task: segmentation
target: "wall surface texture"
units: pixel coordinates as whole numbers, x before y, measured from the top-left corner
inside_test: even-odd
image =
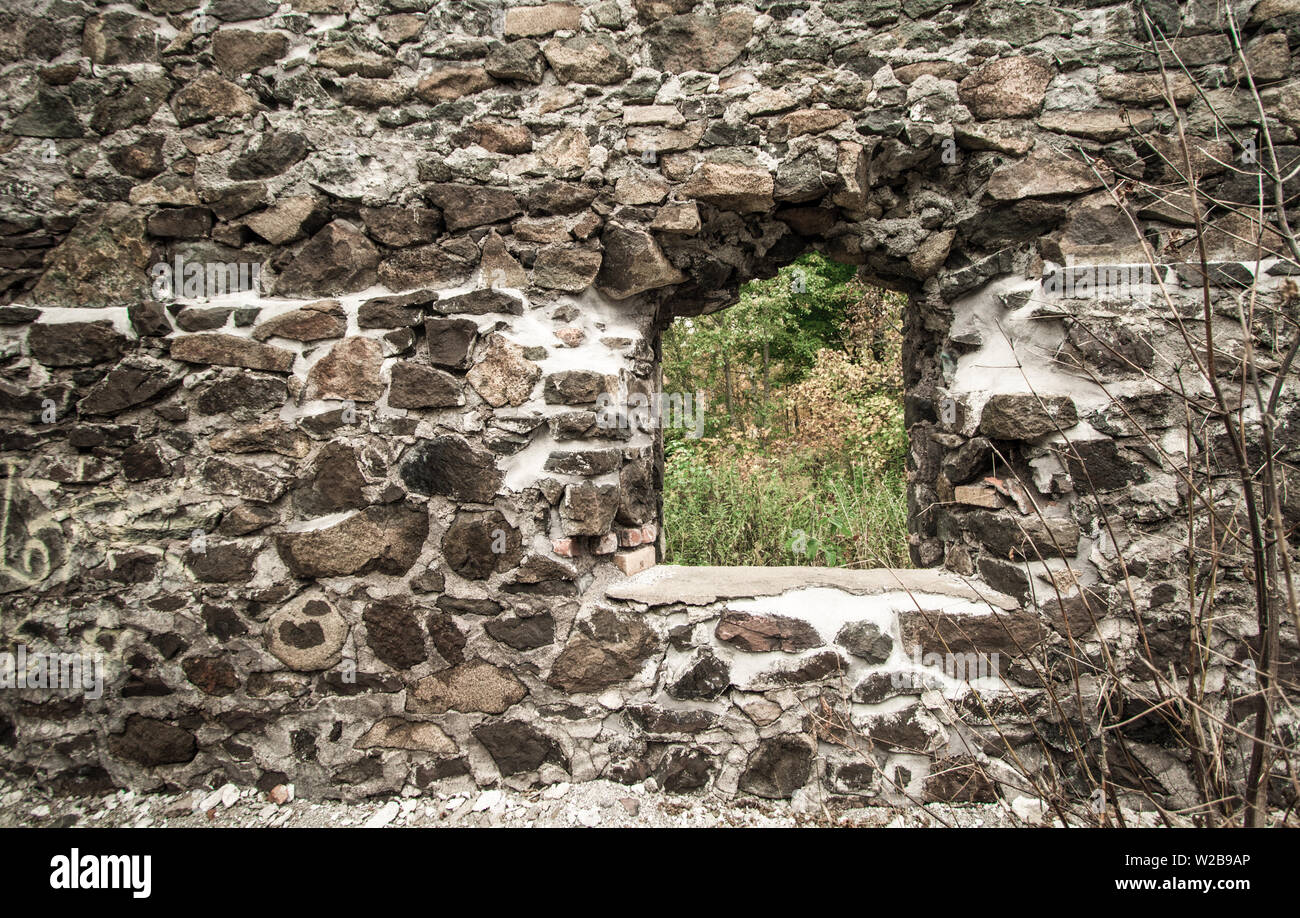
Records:
[[[992,791],[960,770],[973,758],[1064,759],[1071,706],[1043,687],[1075,664],[1146,641],[1160,659],[1187,655],[1186,484],[1170,458],[1221,451],[1214,428],[1189,443],[1182,406],[1151,378],[1177,379],[1187,350],[1176,320],[1201,321],[1186,200],[1104,188],[1138,178],[1175,188],[1173,126],[1133,3],[904,0],[577,0],[536,5],[418,0],[17,0],[0,9],[0,456],[0,649],[99,655],[105,668],[103,696],[34,687],[0,692],[0,759],[63,790],[294,782],[302,795],[361,796],[456,782],[531,784],[602,777],[785,798],[814,787],[892,799],[980,799]],[[819,587],[813,574],[691,598],[661,591],[701,581],[667,570],[653,598],[618,584],[657,560],[662,449],[635,409],[658,392],[658,332],[671,318],[726,308],[744,281],[771,274],[814,246],[908,296],[906,366],[912,556],[926,581],[912,591],[877,576]],[[1207,105],[1252,124],[1215,0],[1145,5],[1177,41],[1204,95],[1172,76],[1211,191],[1239,197],[1252,191],[1221,165],[1242,151],[1212,128]],[[957,738],[938,711],[966,697],[963,684],[900,691],[882,675],[960,635],[967,650],[1002,653],[1003,675],[984,686],[1016,728]],[[1264,0],[1237,10],[1278,141],[1294,148],[1300,96],[1289,47],[1300,41],[1300,5]],[[1292,294],[1245,226],[1209,238],[1220,348],[1276,347],[1270,328],[1242,326],[1232,289],[1258,275],[1262,302],[1280,308]],[[1254,625],[1239,557],[1223,559],[1213,689],[1230,699]],[[1133,733],[1134,765],[1172,802],[1183,798],[1187,768],[1153,730]],[[850,722],[893,755],[888,776],[846,758],[836,734]],[[1122,284],[1043,286],[1064,263],[1121,266]],[[1135,230],[1151,244],[1175,309],[1161,299]]]

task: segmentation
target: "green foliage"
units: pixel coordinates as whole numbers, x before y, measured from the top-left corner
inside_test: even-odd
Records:
[[[702,565],[809,565],[879,567],[909,567],[906,537],[906,507],[903,478],[895,473],[873,476],[863,466],[811,468],[793,456],[771,460],[754,469],[742,469],[735,462],[684,441],[665,468],[665,511],[668,563]]]
[[[731,395],[732,409],[729,415],[711,411],[708,429],[711,433],[743,416],[764,424],[769,419],[771,390],[803,380],[816,363],[817,355],[824,348],[843,350],[847,342],[844,320],[857,293],[852,284],[855,270],[814,252],[803,255],[772,278],[746,284],[738,304],[713,315],[679,319],[663,335],[664,390],[674,392],[704,391],[715,395],[719,409]]]
[[[689,439],[682,430],[665,430],[665,522],[668,562],[683,564],[803,564],[907,567],[905,477],[906,434],[903,422],[901,372],[901,310],[904,299],[860,284],[853,269],[810,252],[770,279],[747,284],[737,305],[716,315],[677,321],[663,336],[665,391],[705,393],[708,400],[704,440]]]

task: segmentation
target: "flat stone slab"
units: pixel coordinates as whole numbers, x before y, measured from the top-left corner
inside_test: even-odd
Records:
[[[642,603],[651,606],[679,603],[701,606],[725,600],[779,595],[794,590],[818,587],[836,589],[856,595],[874,595],[899,592],[947,596],[973,602],[984,602],[1006,611],[1019,609],[1020,605],[1012,598],[981,584],[969,582],[945,571],[934,569],[857,569],[791,566],[775,567],[718,567],[659,565],[606,587],[606,598]]]

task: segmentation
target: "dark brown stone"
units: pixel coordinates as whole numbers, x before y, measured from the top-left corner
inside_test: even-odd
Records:
[[[265,184],[261,182],[241,182],[203,190],[202,199],[220,219],[229,220],[242,216],[267,203],[267,192]]]
[[[620,502],[616,517],[618,522],[627,526],[640,526],[656,520],[658,509],[658,487],[654,465],[647,457],[625,463],[620,472]]]
[[[622,463],[622,450],[615,448],[604,449],[571,451],[553,451],[548,457],[544,467],[544,471],[557,473],[590,477],[606,474],[616,471]]]
[[[598,536],[609,532],[619,505],[619,488],[613,485],[600,485],[584,482],[567,486],[560,510],[563,531],[566,536],[576,536],[585,535]]]
[[[913,679],[909,676],[894,673],[874,672],[869,674],[855,687],[852,697],[853,701],[865,704],[877,704],[885,700],[902,695],[920,695],[924,689],[924,678]]]
[[[528,213],[546,215],[566,215],[585,210],[595,200],[597,190],[589,186],[552,180],[542,184],[532,191],[527,198]]]
[[[557,742],[533,726],[522,721],[485,722],[473,729],[473,735],[488,751],[502,774],[510,775],[533,771],[547,762],[567,768],[568,764],[561,748]]]
[[[610,382],[604,375],[591,371],[577,370],[559,372],[547,376],[544,385],[544,397],[547,404],[557,404],[578,405],[595,403],[600,395],[609,390]]]
[[[265,341],[272,337],[280,337],[302,342],[307,342],[339,337],[347,332],[347,316],[338,300],[323,300],[275,316],[256,325],[251,336],[258,341]]]
[[[964,443],[955,451],[948,454],[943,460],[942,472],[952,486],[968,483],[979,474],[991,468],[992,446],[986,437],[976,437]]]
[[[501,313],[513,315],[523,315],[523,303],[517,296],[495,289],[479,289],[468,293],[444,299],[437,304],[438,311],[447,314],[458,314],[481,315],[492,313]]]
[[[206,694],[219,697],[231,694],[238,689],[240,683],[233,665],[222,656],[191,656],[182,661],[182,667],[188,680]]]
[[[275,294],[281,296],[331,296],[358,291],[374,284],[378,278],[379,253],[373,244],[354,225],[342,220],[336,220],[322,229],[300,249],[280,274],[275,283]]]
[[[153,254],[153,246],[147,239],[146,219],[142,211],[116,202],[101,210],[87,212],[58,247],[46,256],[44,272],[32,292],[30,302],[34,305],[53,305],[85,308],[128,305],[147,299],[149,287],[149,269]]]
[[[460,597],[445,594],[438,599],[436,604],[439,609],[449,614],[466,615],[494,616],[500,614],[503,608],[501,604],[492,599],[479,599],[467,597]]]
[[[342,442],[332,441],[325,444],[315,459],[308,474],[300,486],[295,489],[292,495],[293,504],[298,513],[307,517],[322,516],[349,509],[363,509],[367,503],[363,490],[367,484],[352,446]]]
[[[129,481],[140,481],[170,476],[172,470],[171,465],[163,456],[159,444],[149,441],[133,445],[122,452],[122,464],[124,477]]]
[[[782,735],[763,740],[749,757],[739,781],[739,790],[768,799],[787,799],[807,783],[811,774],[814,754],[813,744],[807,737],[800,735]]]
[[[1079,421],[1073,400],[1066,396],[1040,396],[1033,394],[995,394],[988,399],[982,410],[979,430],[988,438],[1006,440],[1033,440],[1059,430],[1068,430]]]
[[[621,300],[646,291],[672,285],[686,280],[686,276],[669,261],[651,234],[637,227],[608,225],[601,237],[605,252],[596,281],[597,286],[610,297]]]
[[[376,571],[393,574],[404,574],[418,557],[428,533],[428,517],[425,511],[408,508],[401,504],[371,507],[327,528],[282,533],[276,537],[276,547],[281,557],[295,575],[307,578],[345,576]]]
[[[933,734],[918,719],[918,706],[914,705],[905,709],[869,719],[862,727],[863,732],[871,743],[892,751],[914,754],[924,754],[929,751],[933,740]]]
[[[330,351],[312,366],[307,379],[308,397],[352,400],[358,402],[374,402],[382,396],[384,389],[381,373],[383,357],[380,346],[374,339],[359,336],[346,338],[334,344]]]
[[[832,675],[841,675],[848,671],[848,665],[842,656],[836,651],[824,651],[803,659],[795,667],[774,669],[764,674],[763,681],[775,685],[796,685],[817,681]]]
[[[655,634],[635,616],[621,614],[609,609],[599,608],[576,626],[574,635],[557,658],[547,679],[548,684],[567,692],[596,692],[628,680],[640,670],[642,664],[659,645]]]
[[[458,380],[449,373],[408,360],[400,360],[392,365],[388,403],[390,407],[408,409],[456,407],[465,403]]]
[[[186,552],[185,563],[199,581],[219,583],[244,582],[252,578],[252,567],[260,546],[231,542],[219,542],[209,539],[201,552],[192,547]]]
[[[164,104],[171,93],[173,85],[167,77],[160,74],[147,74],[141,73],[115,93],[99,100],[92,113],[90,123],[92,129],[103,136],[149,121]]]
[[[119,10],[93,16],[85,22],[82,39],[82,53],[95,64],[106,65],[134,64],[154,62],[158,60],[160,47],[156,37],[155,26],[149,19]]]
[[[520,563],[522,538],[519,530],[510,525],[498,510],[488,513],[459,513],[444,535],[441,545],[443,555],[450,567],[460,575],[472,579],[485,579],[493,573],[508,570]]]
[[[750,652],[766,652],[778,650],[791,653],[820,646],[824,643],[814,627],[803,620],[775,615],[758,615],[750,613],[728,610],[722,616],[715,629],[715,635],[719,640]]]
[[[874,664],[880,664],[886,662],[890,655],[893,647],[893,640],[875,624],[868,622],[851,622],[844,625],[836,635],[836,642],[854,655]]]
[[[448,230],[455,231],[507,220],[521,213],[521,209],[514,195],[507,190],[460,184],[445,184],[434,186],[428,193],[428,198],[443,211]]]
[[[43,365],[53,367],[84,366],[118,360],[128,341],[109,321],[92,322],[44,323],[33,324],[29,332],[28,343],[32,357]]]
[[[959,757],[948,759],[938,759],[931,764],[930,773],[925,780],[925,794],[928,801],[958,803],[992,803],[997,801],[996,787],[979,764],[967,758]]]
[[[626,710],[631,719],[648,733],[657,735],[694,734],[702,732],[716,725],[719,716],[707,710],[671,710],[651,704],[629,705]]]
[[[409,206],[394,206],[366,207],[361,208],[361,218],[369,234],[385,245],[401,247],[430,243],[437,237],[442,228],[442,218],[438,211],[430,208]]]
[[[659,21],[647,29],[645,36],[655,66],[674,73],[696,70],[717,73],[737,59],[752,36],[754,13],[743,10],[734,10],[719,17],[699,14],[670,16]]]
[[[207,207],[190,206],[188,207],[166,208],[151,215],[146,222],[150,235],[160,238],[197,239],[208,235],[213,225],[213,214]]]
[[[304,158],[308,152],[307,139],[302,133],[290,132],[270,132],[257,135],[244,151],[230,166],[228,174],[231,179],[238,181],[268,178],[279,175]]]
[[[250,534],[278,522],[279,514],[271,508],[254,505],[241,505],[230,510],[223,517],[217,531],[221,535],[236,537]]]
[[[288,37],[282,33],[241,29],[221,29],[212,35],[212,53],[217,66],[226,76],[235,77],[272,65],[287,54],[289,47]]]
[[[716,758],[708,749],[698,748],[675,747],[668,750],[655,768],[654,775],[665,791],[672,793],[687,793],[706,787],[715,769]]]
[[[200,414],[211,416],[228,412],[241,419],[258,416],[281,407],[288,396],[288,388],[283,379],[242,373],[212,382],[197,392],[194,404]]]
[[[239,336],[215,333],[188,335],[170,340],[170,355],[173,359],[190,363],[238,367],[282,373],[291,373],[295,357],[293,353],[284,349],[255,342]]]
[[[394,669],[407,669],[427,660],[423,633],[408,601],[401,597],[388,597],[367,606],[363,614],[363,621],[366,627],[366,642],[379,659]]]
[[[231,308],[221,307],[207,308],[190,306],[183,309],[177,316],[176,324],[182,331],[193,332],[209,331],[221,328],[226,324],[233,311]]]
[[[471,353],[478,331],[477,323],[470,319],[454,318],[432,318],[424,320],[430,360],[434,365],[457,369],[466,369],[469,365]]]
[[[1067,466],[1076,493],[1081,494],[1115,491],[1146,480],[1148,475],[1142,464],[1127,457],[1120,452],[1118,444],[1111,438],[1082,440],[1072,439],[1068,444],[1055,448]]]
[[[400,328],[417,326],[423,321],[426,309],[438,300],[438,294],[430,290],[419,290],[406,294],[373,298],[362,303],[358,311],[358,324],[360,328]]]
[[[1028,613],[1010,612],[982,615],[953,615],[937,611],[906,610],[899,613],[901,634],[904,642],[924,655],[934,653],[946,658],[950,654],[969,654],[988,655],[996,653],[1009,660],[1023,657],[1046,636],[1046,630],[1036,617]]]
[[[488,52],[485,62],[485,70],[491,76],[501,80],[510,80],[536,84],[542,82],[546,66],[540,47],[535,41],[525,39],[507,43],[494,45]]]
[[[707,700],[717,697],[731,685],[730,667],[707,648],[698,654],[683,674],[666,689],[672,697],[684,700]]]
[[[109,749],[115,756],[133,761],[146,766],[155,766],[191,762],[197,753],[197,742],[195,736],[189,731],[157,719],[132,714],[127,717],[124,732],[109,736]]]
[[[496,466],[496,457],[492,452],[475,447],[458,435],[444,435],[420,442],[410,448],[402,458],[399,473],[407,488],[415,493],[427,496],[437,494],[471,502],[490,503],[505,476]]]
[[[526,651],[553,644],[555,637],[555,623],[551,612],[542,612],[534,615],[522,616],[513,614],[494,619],[485,623],[484,629],[490,637],[517,650]]]

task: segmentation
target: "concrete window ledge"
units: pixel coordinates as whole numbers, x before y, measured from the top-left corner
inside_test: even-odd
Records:
[[[945,596],[969,602],[982,602],[1004,611],[1018,610],[1020,606],[1016,600],[985,585],[936,569],[853,569],[791,566],[781,567],[759,567],[737,566],[718,567],[659,565],[611,585],[605,590],[608,599],[640,603],[651,607],[677,603],[700,606],[733,599],[775,596],[796,590],[821,587],[864,596],[896,593]]]

